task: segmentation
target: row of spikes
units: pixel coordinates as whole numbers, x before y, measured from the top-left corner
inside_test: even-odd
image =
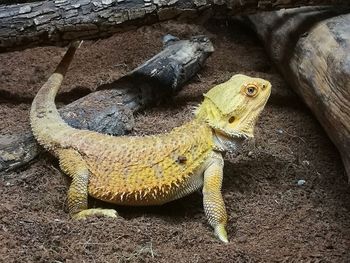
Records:
[[[139,200],[145,199],[148,196],[152,197],[155,201],[159,196],[161,196],[165,197],[166,196],[176,189],[180,187],[187,178],[193,175],[192,173],[189,174],[187,174],[181,178],[180,178],[175,182],[173,182],[161,185],[151,188],[146,188],[135,191],[127,192],[121,192],[123,193],[117,192],[110,196],[111,201],[112,200],[117,200],[123,201],[128,199]],[[102,188],[104,187],[98,187],[97,190],[106,190]],[[107,197],[109,193],[107,193],[102,197]]]

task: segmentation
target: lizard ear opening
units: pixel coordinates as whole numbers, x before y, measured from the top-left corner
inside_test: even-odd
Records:
[[[235,121],[235,117],[233,116],[231,116],[228,120],[228,121],[230,124],[234,122]]]

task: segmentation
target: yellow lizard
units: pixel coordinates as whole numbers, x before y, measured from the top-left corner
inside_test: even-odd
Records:
[[[118,216],[114,209],[88,208],[87,201],[88,195],[104,201],[120,205],[142,206],[147,205],[160,205],[185,196],[202,188],[204,210],[210,225],[214,228],[215,233],[221,241],[228,242],[226,231],[227,216],[221,191],[224,161],[222,155],[226,151],[234,150],[244,139],[252,137],[256,120],[268,100],[271,90],[271,85],[268,81],[243,75],[235,75],[228,81],[216,86],[204,95],[204,100],[195,111],[195,119],[164,134],[143,137],[129,136],[115,137],[91,131],[72,128],[63,121],[58,112],[54,100],[79,43],[75,42],[70,47],[55,71],[39,91],[33,101],[30,114],[32,132],[39,143],[59,159],[60,167],[72,180],[68,193],[68,205],[71,216],[77,219],[96,214],[114,217]]]

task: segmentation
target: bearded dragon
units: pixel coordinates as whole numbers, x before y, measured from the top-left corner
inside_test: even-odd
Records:
[[[271,90],[271,83],[265,80],[236,74],[226,82],[216,86],[204,95],[204,100],[195,111],[194,119],[168,133],[150,136],[125,136],[115,137],[87,130],[81,130],[71,127],[62,120],[55,105],[55,97],[79,43],[73,43],[54,72],[38,92],[32,103],[30,118],[32,130],[37,142],[59,159],[60,168],[73,179],[68,191],[68,201],[69,213],[73,218],[80,219],[92,215],[103,215],[116,218],[117,214],[114,209],[88,208],[88,195],[101,200],[119,205],[142,206],[163,204],[178,199],[198,190],[202,189],[204,210],[209,223],[214,229],[216,235],[222,242],[228,242],[226,230],[227,216],[224,202],[221,192],[224,162],[222,153],[234,150],[244,139],[252,137],[255,124],[269,97]]]

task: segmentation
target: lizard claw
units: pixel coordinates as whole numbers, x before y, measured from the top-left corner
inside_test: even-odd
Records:
[[[225,229],[225,226],[221,224],[220,224],[216,226],[215,225],[214,230],[215,234],[222,242],[227,243],[228,243],[227,233]]]
[[[77,213],[72,216],[73,219],[85,219],[90,216],[96,216],[94,215],[100,216],[104,216],[114,218],[116,218],[118,215],[117,211],[113,209],[107,209],[95,208],[93,209],[87,209]]]

